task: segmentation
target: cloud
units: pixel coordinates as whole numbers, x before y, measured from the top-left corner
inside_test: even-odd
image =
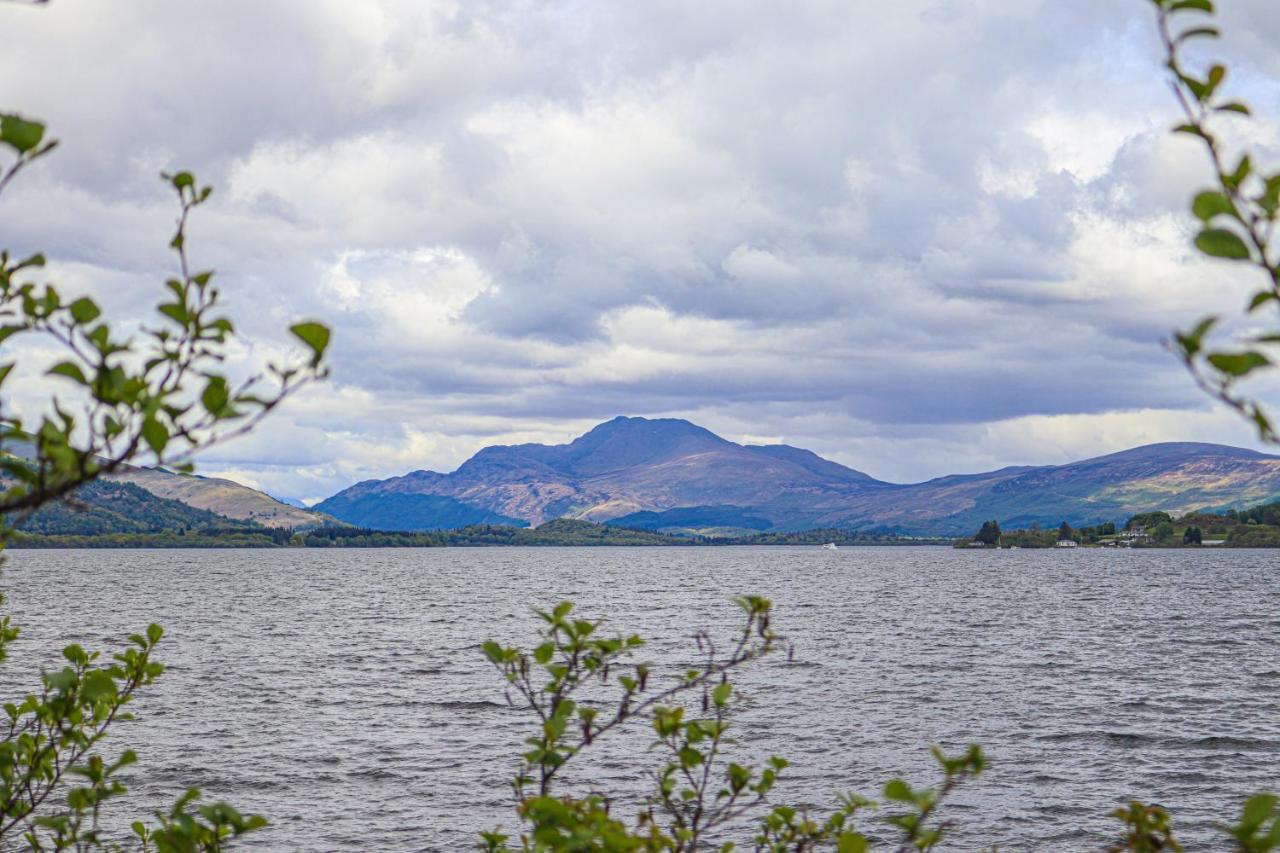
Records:
[[[294,401],[258,434],[210,455],[206,471],[231,471],[279,494],[319,498],[355,480],[423,467],[448,469],[492,441],[563,440],[616,413],[690,416],[737,439],[766,434],[897,480],[1102,451],[1182,430],[1243,444],[1250,436],[1210,410],[1159,342],[1175,326],[1246,297],[1249,285],[1192,255],[1185,200],[1207,177],[1194,144],[1168,136],[1175,110],[1161,76],[1149,10],[1140,3],[1031,0],[749,3],[417,2],[148,3],[59,0],[42,10],[0,3],[0,28],[20,35],[0,58],[11,106],[48,119],[65,146],[0,199],[9,246],[48,251],[69,287],[97,292],[113,310],[139,318],[173,265],[165,246],[174,211],[156,172],[189,165],[219,189],[191,228],[198,262],[213,266],[247,341],[240,371],[282,353],[284,326],[297,315],[334,323],[334,381]],[[1280,115],[1280,70],[1265,35],[1276,28],[1268,0],[1237,0],[1222,11],[1235,87],[1265,114]],[[1265,120],[1230,132],[1274,155],[1280,131]],[[42,389],[28,381],[21,399],[36,401]]]

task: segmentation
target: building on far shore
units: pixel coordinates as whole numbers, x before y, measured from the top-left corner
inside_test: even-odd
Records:
[[[1117,543],[1121,546],[1130,546],[1141,543],[1148,543],[1151,539],[1150,535],[1146,532],[1145,527],[1139,525],[1129,529],[1120,530],[1117,534]]]
[[[1056,542],[1055,547],[1058,548],[1074,548],[1078,547],[1078,543],[1073,540],[1067,539],[1061,539]]]

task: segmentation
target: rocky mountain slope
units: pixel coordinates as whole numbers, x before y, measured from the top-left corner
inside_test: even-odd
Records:
[[[738,445],[684,420],[616,417],[566,445],[527,445],[486,447],[449,475],[421,470],[387,480],[362,482],[317,505],[315,509],[356,525],[402,529],[438,529],[485,515],[536,525],[557,517],[578,518],[655,530],[688,529],[799,530],[824,527],[925,534],[969,533],[986,518],[997,518],[1002,525],[1055,524],[1064,519],[1075,525],[1124,519],[1136,512],[1250,505],[1280,497],[1280,457],[1220,445],[1181,443],[1152,445],[1067,465],[1008,468],[988,473],[945,477],[918,484],[890,484],[795,447]]]
[[[264,493],[230,480],[175,473],[164,469],[135,467],[128,467],[108,476],[107,481],[133,484],[161,498],[172,500],[234,520],[251,521],[266,527],[285,528],[307,528],[323,525],[327,520],[312,511],[295,507],[277,500]]]

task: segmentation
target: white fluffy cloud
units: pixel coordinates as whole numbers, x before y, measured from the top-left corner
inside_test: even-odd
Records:
[[[1105,0],[905,0],[901,2],[470,2],[418,1],[223,3],[59,0],[42,9],[2,3],[4,106],[46,118],[65,147],[0,200],[6,245],[49,252],[67,284],[99,293],[111,308],[138,317],[168,269],[164,244],[172,213],[156,172],[182,164],[220,188],[191,233],[200,262],[216,266],[256,361],[278,351],[281,328],[301,314],[335,325],[334,382],[298,398],[271,425],[205,460],[205,471],[231,473],[279,494],[317,499],[355,480],[422,467],[449,469],[485,443],[566,439],[613,414],[686,415],[734,438],[780,440],[812,448],[881,477],[910,479],[1008,464],[1060,461],[1154,439],[1191,438],[1249,443],[1249,431],[1209,407],[1157,342],[1173,327],[1247,290],[1189,252],[1185,199],[1206,174],[1194,148],[1167,135],[1174,109],[1162,80],[1146,3]],[[1267,115],[1280,115],[1280,71],[1272,47],[1280,32],[1269,0],[1228,0],[1223,17],[1238,88]],[[1236,131],[1274,153],[1277,126],[1261,122]]]

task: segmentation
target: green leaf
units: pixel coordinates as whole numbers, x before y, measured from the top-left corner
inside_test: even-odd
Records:
[[[839,836],[837,844],[837,853],[866,853],[869,849],[869,844],[867,840],[863,835],[853,832],[845,832]]]
[[[1268,358],[1262,354],[1255,351],[1248,351],[1240,353],[1213,353],[1207,356],[1208,362],[1221,372],[1237,378],[1244,376],[1254,370],[1271,364]]]
[[[209,377],[208,382],[201,396],[202,404],[209,413],[216,416],[222,413],[228,405],[229,394],[225,378],[218,376]]]
[[[1176,40],[1179,44],[1194,38],[1202,37],[1215,38],[1219,36],[1219,30],[1213,27],[1196,27],[1183,32],[1177,36]]]
[[[148,418],[143,422],[142,431],[144,439],[157,456],[162,454],[168,442],[170,435],[168,428],[156,418]]]
[[[1214,11],[1212,3],[1208,0],[1178,0],[1168,7],[1170,12],[1175,12],[1187,10],[1196,10],[1211,13]]]
[[[1232,186],[1238,186],[1252,173],[1252,164],[1251,159],[1248,154],[1244,154],[1241,158],[1234,172],[1227,178]]]
[[[173,320],[180,326],[185,327],[189,324],[190,318],[189,313],[184,305],[180,303],[164,303],[157,307],[158,312]]]
[[[82,685],[82,691],[86,698],[95,701],[101,699],[114,699],[118,693],[115,681],[104,670],[92,670],[85,675]]]
[[[1221,84],[1225,78],[1226,74],[1226,67],[1220,64],[1216,64],[1211,67],[1207,77],[1204,95],[1205,99],[1211,98],[1213,94]]]
[[[76,681],[76,674],[74,670],[69,667],[66,667],[56,672],[46,674],[44,677],[45,682],[52,688],[59,691],[65,691],[71,687]]]
[[[1211,219],[1218,215],[1224,215],[1237,216],[1236,207],[1224,193],[1213,191],[1205,191],[1196,195],[1192,204],[1192,210],[1195,216],[1207,223]]]
[[[0,115],[0,140],[16,150],[19,154],[23,154],[37,147],[43,138],[45,127],[42,123],[25,120],[15,114]]]
[[[1271,814],[1277,803],[1277,799],[1273,794],[1257,794],[1246,801],[1243,811],[1242,823],[1256,827],[1263,823]]]
[[[1222,104],[1215,108],[1217,112],[1234,112],[1248,116],[1252,114],[1248,106],[1240,102],[1231,102]]]
[[[48,371],[48,375],[60,375],[71,379],[83,385],[89,384],[81,368],[72,362],[67,361],[57,364]]]
[[[329,343],[331,334],[329,328],[322,324],[315,322],[306,322],[292,325],[289,330],[299,339],[312,350],[311,366],[317,366],[320,362]]]
[[[1252,312],[1263,305],[1270,301],[1280,299],[1274,291],[1268,290],[1263,290],[1255,294],[1252,298],[1248,307],[1248,311]]]
[[[1206,255],[1235,260],[1246,260],[1250,258],[1250,253],[1248,247],[1238,235],[1229,230],[1217,228],[1207,228],[1200,232],[1195,241],[1196,246]]]
[[[704,757],[702,753],[695,749],[686,746],[681,748],[677,754],[681,764],[682,768],[690,768],[700,766],[704,761]]]
[[[910,803],[914,802],[914,794],[908,784],[900,779],[893,779],[886,783],[884,789],[884,794],[885,798],[901,802],[906,802]]]
[[[86,324],[98,318],[101,314],[101,310],[93,300],[87,297],[83,297],[71,303],[69,310],[74,320],[80,324]]]
[[[712,693],[712,697],[714,704],[718,707],[723,707],[729,699],[732,693],[732,685],[726,681],[716,686]]]

